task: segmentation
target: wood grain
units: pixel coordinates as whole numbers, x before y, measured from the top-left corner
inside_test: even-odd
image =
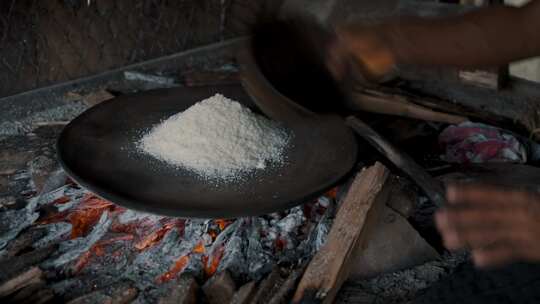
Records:
[[[368,214],[379,197],[387,180],[389,172],[382,164],[377,163],[373,166],[365,169],[356,176],[337,214],[326,243],[321,250],[317,253],[308,266],[299,284],[293,299],[293,303],[319,302],[330,303],[334,300],[335,296],[348,275],[350,259],[359,242]]]

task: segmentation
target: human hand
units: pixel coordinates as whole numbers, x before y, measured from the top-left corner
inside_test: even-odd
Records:
[[[474,263],[480,268],[495,266],[516,261],[540,262],[540,195],[519,191],[502,190],[492,187],[466,185],[468,186],[450,186],[447,190],[447,198],[449,206],[436,213],[436,224],[443,238],[445,246],[451,250],[466,248],[471,250]]]
[[[340,26],[335,29],[335,38],[328,51],[327,66],[330,71],[336,79],[341,80],[354,69],[358,70],[363,78],[370,81],[380,81],[386,78],[394,68],[396,61],[393,53],[388,42],[385,38],[383,26],[368,26],[355,24],[353,25]]]

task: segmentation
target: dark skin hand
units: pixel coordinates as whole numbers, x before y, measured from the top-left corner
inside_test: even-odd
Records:
[[[540,52],[540,40],[537,35],[540,30],[540,0],[535,0],[520,8],[497,6],[484,8],[461,16],[442,18],[403,18],[373,25],[353,24],[340,25],[335,30],[337,38],[329,52],[328,65],[330,69],[338,79],[342,78],[353,63],[368,79],[375,80],[382,78],[396,65],[402,64],[423,65],[442,65],[469,68],[478,68],[502,65],[512,61],[537,56]]]
[[[360,74],[364,80],[378,81],[386,78],[399,64],[414,65],[440,65],[467,68],[478,68],[502,65],[517,60],[540,55],[540,0],[535,0],[520,8],[498,6],[486,8],[460,16],[445,18],[407,18],[374,25],[356,24],[341,25],[335,29],[336,39],[329,49],[327,66],[336,79],[340,80]],[[471,249],[475,264],[479,267],[492,267],[515,261],[540,262],[540,197],[526,192],[506,190],[481,186],[462,186],[448,187],[448,206],[436,214],[436,223],[447,248],[453,250],[463,248]]]
[[[445,247],[451,250],[466,248],[471,250],[474,263],[479,267],[491,267],[498,266],[515,261],[540,262],[540,195],[523,191],[503,190],[491,187],[467,185],[469,186],[448,186],[447,193],[448,206],[436,213],[436,224],[443,237]]]

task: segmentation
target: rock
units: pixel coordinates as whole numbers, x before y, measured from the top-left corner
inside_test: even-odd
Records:
[[[418,197],[418,193],[412,185],[407,181],[399,177],[393,176],[391,181],[393,186],[387,206],[401,215],[406,218],[408,218],[414,213]]]
[[[370,278],[385,273],[393,272],[405,269],[441,258],[436,250],[428,244],[403,216],[389,208],[385,207],[372,231],[366,240],[365,245],[358,248],[355,253],[356,259],[353,265],[349,279],[353,280]]]

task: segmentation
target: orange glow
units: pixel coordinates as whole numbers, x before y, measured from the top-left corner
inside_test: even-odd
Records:
[[[104,246],[96,246],[94,249],[94,253],[95,255],[100,257],[104,255],[105,255],[105,251],[103,247]]]
[[[336,199],[338,190],[337,187],[334,187],[334,188],[328,191],[325,195],[333,199]]]
[[[276,248],[279,251],[283,251],[285,248],[287,243],[286,240],[280,239],[282,238],[277,238],[275,242]]]
[[[227,220],[222,219],[218,219],[216,220],[215,221],[215,222],[218,226],[220,229],[221,230],[223,230],[232,222]]]
[[[57,213],[40,220],[35,224],[43,225],[69,221],[72,225],[71,239],[75,238],[85,236],[89,231],[97,222],[105,210],[114,211],[117,207],[109,202],[99,198],[92,194],[86,194],[79,205],[75,209]],[[53,204],[64,204],[70,201],[70,198],[64,196],[54,201]]]
[[[89,250],[82,254],[77,261],[74,266],[74,273],[77,274],[87,265],[89,261],[92,254],[91,250]]]
[[[215,240],[218,234],[214,231],[213,230],[209,230],[211,231],[208,231],[208,233],[211,237],[213,241]]]
[[[64,197],[61,197],[53,201],[52,204],[56,205],[57,204],[64,204],[69,202],[72,200],[68,197],[66,196],[62,196]]]
[[[193,253],[196,253],[201,254],[205,253],[205,248],[202,241],[200,241],[193,249]]]
[[[111,211],[115,209],[115,205],[109,202],[99,198],[92,194],[86,194],[83,200],[74,212],[73,212],[67,217],[72,225],[72,229],[71,238],[73,239],[79,237],[85,236],[89,231],[97,222],[104,212],[107,210]]]
[[[170,270],[158,278],[156,282],[161,283],[167,282],[175,278],[178,273],[182,272],[187,265],[189,261],[189,255],[185,255],[178,259]]]
[[[217,250],[214,254],[212,259],[210,265],[208,265],[209,259],[209,257],[205,256],[202,259],[204,266],[205,273],[207,277],[212,277],[210,276],[214,275],[218,268],[224,253],[224,247],[222,246],[217,249]]]
[[[166,223],[165,225],[144,238],[135,244],[135,248],[139,250],[143,250],[147,248],[151,247],[160,242],[168,231],[175,227],[175,223]]]
[[[78,274],[88,263],[93,255],[100,257],[105,255],[105,251],[104,247],[113,243],[117,241],[126,240],[132,240],[134,236],[130,235],[126,235],[104,240],[100,241],[95,244],[87,251],[80,256],[77,262],[74,267],[75,271],[75,274]],[[111,254],[116,257],[120,256],[121,252],[118,250]]]

